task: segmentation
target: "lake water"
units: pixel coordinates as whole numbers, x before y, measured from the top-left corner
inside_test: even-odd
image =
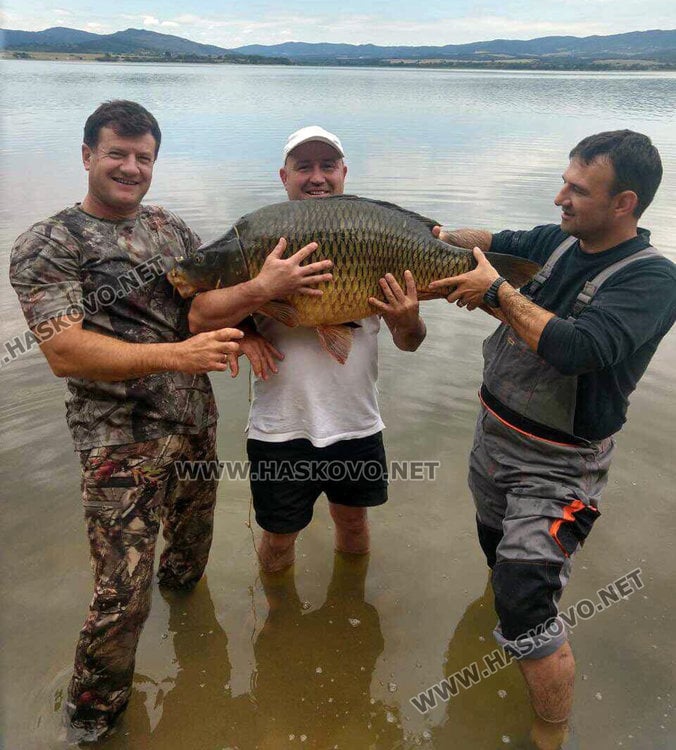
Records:
[[[390,460],[439,460],[437,481],[392,483],[389,504],[371,511],[373,547],[368,566],[353,567],[333,554],[330,519],[323,500],[299,543],[295,575],[266,591],[257,574],[246,481],[222,482],[219,491],[215,537],[206,579],[189,598],[163,597],[158,590],[139,646],[133,701],[106,748],[193,750],[306,748],[478,750],[528,746],[533,718],[517,668],[510,665],[421,717],[408,698],[493,651],[493,613],[484,560],[475,538],[472,502],[465,481],[481,368],[480,341],[492,328],[490,320],[437,301],[424,305],[429,337],[416,355],[399,352],[383,334],[379,388]],[[113,98],[137,99],[155,113],[165,134],[149,200],[175,210],[206,239],[220,233],[244,212],[286,198],[277,177],[282,145],[290,131],[315,122],[339,134],[347,151],[349,191],[402,204],[451,226],[526,228],[558,219],[553,202],[571,146],[590,132],[627,127],[648,133],[662,152],[666,178],[643,220],[660,250],[676,260],[673,209],[676,198],[676,73],[530,73],[2,61],[2,163],[0,332],[3,342],[24,331],[23,319],[7,279],[9,249],[15,237],[33,222],[83,198],[87,186],[79,155],[84,119],[101,101]],[[633,399],[597,524],[576,565],[562,605],[572,606],[638,567],[645,588],[577,625],[571,636],[578,667],[571,748],[674,748],[674,512],[676,409],[676,336],[665,340]],[[6,748],[27,750],[63,747],[58,720],[78,632],[91,592],[77,465],[64,419],[64,383],[52,376],[40,352],[31,352],[1,369],[2,457],[2,713]],[[221,416],[218,435],[220,459],[243,459],[248,386],[246,378],[213,377]]]

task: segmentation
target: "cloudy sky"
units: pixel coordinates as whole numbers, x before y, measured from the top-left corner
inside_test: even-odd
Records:
[[[676,28],[676,14],[672,0],[568,0],[564,3],[550,0],[377,0],[371,3],[360,0],[316,0],[310,3],[299,0],[270,0],[243,2],[227,0],[146,0],[142,2],[127,0],[92,5],[89,0],[31,0],[5,0],[0,11],[0,27],[36,31],[55,26],[65,26],[104,34],[134,27],[185,37],[194,41],[228,47],[250,44],[273,44],[287,41],[360,43],[417,45],[424,44],[442,45],[500,38],[525,39],[550,35],[603,35],[638,30]]]

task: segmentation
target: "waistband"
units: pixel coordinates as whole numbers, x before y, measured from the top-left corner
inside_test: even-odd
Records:
[[[486,386],[482,384],[479,397],[484,406],[506,425],[522,433],[555,443],[583,447],[589,447],[593,442],[535,422],[521,415],[506,406],[489,391]]]

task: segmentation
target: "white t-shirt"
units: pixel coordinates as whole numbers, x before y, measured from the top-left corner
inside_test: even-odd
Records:
[[[315,447],[325,447],[341,440],[366,437],[384,429],[377,402],[378,350],[377,342],[380,320],[376,315],[358,321],[360,328],[354,328],[352,348],[345,364],[339,364],[324,350],[314,329],[303,327],[290,328],[267,317],[259,315],[255,317],[258,331],[286,356],[278,364],[279,372],[265,381],[255,377],[247,429],[249,438],[270,442],[280,442],[300,438],[308,439]]]

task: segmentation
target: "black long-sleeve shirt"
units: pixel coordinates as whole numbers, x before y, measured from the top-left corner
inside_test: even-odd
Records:
[[[576,411],[574,421],[574,435],[590,440],[602,439],[618,431],[625,421],[629,396],[645,371],[660,341],[676,321],[676,265],[666,258],[651,258],[637,261],[615,273],[602,285],[591,304],[574,320],[567,319],[584,284],[610,265],[649,246],[649,231],[639,230],[638,236],[600,253],[584,253],[576,242],[557,263],[549,279],[534,295],[533,302],[558,316],[548,322],[540,338],[538,354],[563,374],[578,376]],[[493,235],[491,251],[517,255],[544,264],[551,253],[567,236],[558,225],[543,225],[528,231],[503,231]],[[529,292],[528,284],[522,291]]]

